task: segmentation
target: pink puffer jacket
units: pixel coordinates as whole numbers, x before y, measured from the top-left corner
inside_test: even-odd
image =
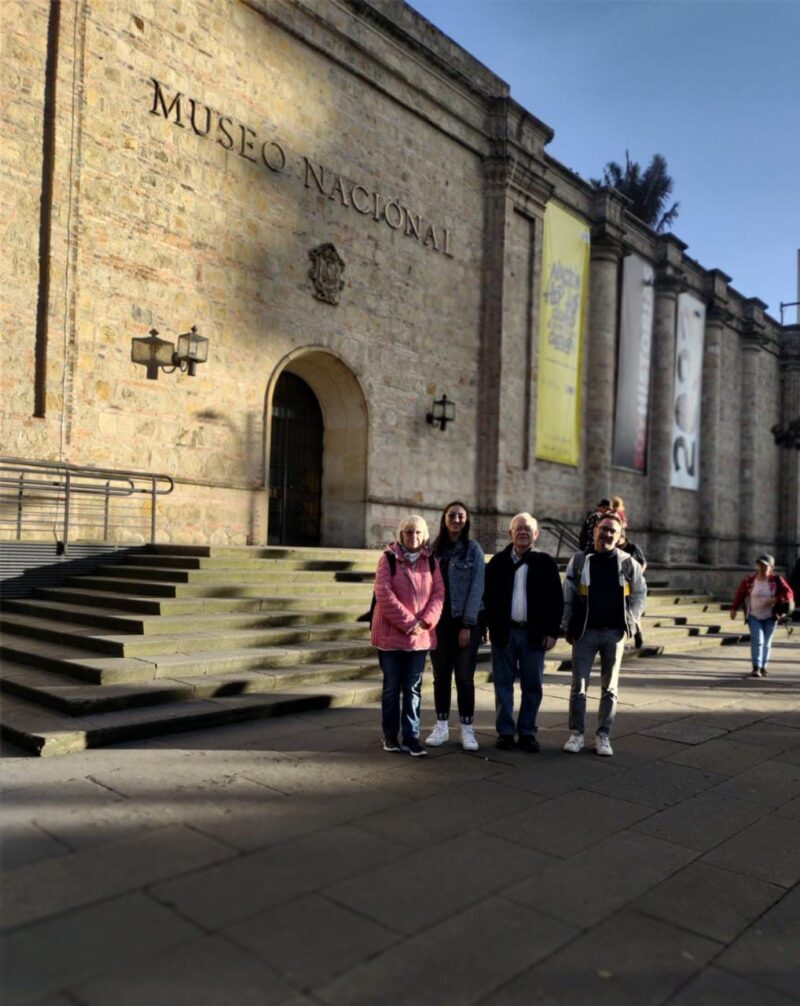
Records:
[[[436,647],[435,627],[441,615],[445,594],[444,584],[437,564],[431,575],[428,551],[423,550],[415,564],[410,564],[400,546],[396,544],[389,547],[396,557],[396,570],[393,576],[385,554],[381,555],[377,566],[375,584],[376,605],[373,615],[371,634],[372,644],[382,650],[428,650]],[[411,630],[418,621],[425,630],[410,636]]]

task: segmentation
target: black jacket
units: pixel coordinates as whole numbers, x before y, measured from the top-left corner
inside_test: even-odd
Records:
[[[545,635],[558,639],[563,611],[563,594],[561,581],[557,566],[552,557],[542,552],[530,551],[521,558],[528,565],[527,584],[527,622],[528,638],[533,647],[542,648]],[[487,565],[485,582],[484,601],[487,623],[493,645],[502,647],[507,644],[510,632],[512,595],[515,575],[518,567],[511,558],[512,543],[495,555]]]

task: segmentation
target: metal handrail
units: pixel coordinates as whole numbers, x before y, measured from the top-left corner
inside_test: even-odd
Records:
[[[157,520],[157,498],[173,492],[174,482],[169,475],[75,465],[59,462],[38,461],[0,456],[0,533],[6,528],[13,528],[13,537],[20,541],[27,531],[35,535],[48,528],[56,538],[61,552],[67,553],[72,522],[88,524],[87,515],[103,526],[102,539],[108,541],[113,530],[122,529],[130,531],[136,521],[139,499],[146,496],[149,506],[149,543],[155,543]],[[77,514],[77,500],[84,502],[83,513]]]
[[[539,520],[540,529],[548,532],[557,538],[556,559],[560,556],[563,543],[568,546],[571,554],[580,550],[578,534],[568,525],[564,522],[558,519],[546,517]]]

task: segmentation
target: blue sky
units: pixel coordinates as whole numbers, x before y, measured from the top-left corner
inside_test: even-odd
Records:
[[[686,253],[707,268],[718,268],[732,276],[732,285],[746,297],[759,297],[778,320],[780,302],[797,300],[797,251],[800,246],[800,0],[449,0],[410,0],[420,13],[510,84],[512,97],[556,131],[548,152],[584,178],[599,177],[607,160],[624,161],[626,148],[644,167],[656,151],[665,155],[681,209],[671,231],[689,246]],[[796,308],[786,310],[785,323],[795,322]]]

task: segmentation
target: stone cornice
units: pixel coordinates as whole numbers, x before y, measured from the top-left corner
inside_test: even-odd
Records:
[[[625,210],[630,200],[612,187],[604,187],[596,190],[592,209],[591,244],[592,256],[596,258],[621,258],[625,250],[624,240],[627,230],[625,223]]]
[[[668,234],[659,238],[656,248],[656,289],[659,294],[670,296],[676,296],[686,288],[686,272],[684,258],[684,253],[688,245],[681,241],[672,234]]]

